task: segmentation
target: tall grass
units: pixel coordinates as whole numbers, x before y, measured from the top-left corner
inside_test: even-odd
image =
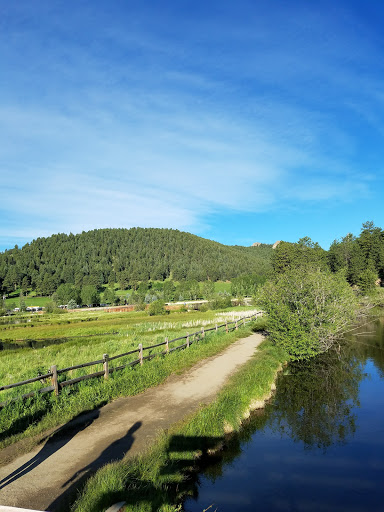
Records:
[[[119,396],[127,396],[136,394],[151,386],[157,385],[172,373],[186,369],[201,359],[216,354],[238,338],[250,334],[252,327],[248,326],[227,335],[223,332],[210,335],[200,342],[194,344],[187,350],[174,352],[166,356],[160,356],[140,367],[128,368],[111,374],[109,380],[105,381],[101,378],[90,379],[73,386],[64,388],[58,397],[49,394],[32,398],[24,402],[11,403],[0,410],[0,449],[18,440],[38,434],[68,421],[83,411],[99,407]],[[138,342],[148,345],[164,340],[164,333],[173,337],[185,334],[185,328],[180,327],[184,321],[181,317],[181,322],[167,330],[144,332],[139,324],[126,329],[114,336],[103,336],[87,339],[77,339],[58,345],[52,345],[39,350],[23,349],[15,351],[4,351],[0,353],[0,380],[3,384],[20,381],[44,373],[53,363],[61,368],[92,360],[98,360],[106,351],[111,356],[137,347]],[[21,387],[2,392],[1,400],[9,399],[20,393]],[[81,369],[62,376],[62,379],[73,378],[89,370]],[[26,386],[24,393],[42,386],[39,382]],[[102,368],[92,367],[91,373]],[[160,322],[160,317],[154,317],[154,322]]]

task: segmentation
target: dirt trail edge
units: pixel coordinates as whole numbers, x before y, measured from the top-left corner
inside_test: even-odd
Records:
[[[100,467],[108,462],[136,455],[151,444],[161,430],[166,429],[192,412],[198,409],[200,405],[210,403],[228,378],[232,374],[254,354],[256,348],[264,338],[261,334],[255,334],[238,340],[220,354],[202,361],[182,375],[172,375],[163,384],[132,397],[120,398],[96,411],[83,415],[80,421],[73,421],[70,430],[60,434],[60,429],[41,447],[19,457],[10,463],[0,467],[0,505],[55,511],[68,509],[65,504],[81,482]]]

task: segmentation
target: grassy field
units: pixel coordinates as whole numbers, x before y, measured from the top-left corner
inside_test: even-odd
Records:
[[[232,441],[227,432],[240,430],[243,420],[249,416],[250,405],[267,397],[278,372],[287,357],[284,352],[266,341],[260,347],[253,358],[231,378],[214,403],[203,408],[182,424],[178,425],[160,437],[157,444],[140,457],[106,465],[91,478],[73,507],[71,512],[100,512],[117,502],[126,501],[126,512],[149,512],[155,510],[161,512],[176,512],[181,510],[181,504],[186,496],[193,496],[197,491],[197,476],[195,471],[201,460],[206,466],[213,451],[216,458],[221,454],[216,451]],[[262,415],[257,421],[263,422]],[[225,450],[220,457],[225,457]]]
[[[47,372],[54,363],[59,369],[85,362],[101,359],[105,352],[111,356],[135,349],[141,342],[144,347],[162,342],[167,335],[171,339],[197,330],[203,326],[210,326],[238,316],[251,314],[249,308],[231,308],[222,312],[198,312],[178,313],[151,318],[144,312],[116,313],[79,311],[57,315],[32,315],[24,317],[20,324],[0,326],[0,341],[13,340],[13,345],[22,345],[26,342],[17,340],[39,340],[48,344],[39,349],[27,348],[0,351],[0,383],[4,385],[32,378]],[[91,379],[65,389],[56,398],[52,393],[12,403],[0,409],[0,448],[24,437],[31,436],[67,421],[83,411],[95,408],[119,396],[132,395],[161,382],[171,373],[185,369],[199,360],[220,351],[236,338],[250,333],[248,326],[229,335],[222,333],[209,336],[203,341],[192,345],[188,351],[179,351],[164,357],[158,357],[140,367],[130,368],[111,374],[109,381]],[[22,393],[27,393],[50,383],[38,382],[0,392],[0,402],[14,398]],[[70,371],[60,376],[61,381],[101,370],[103,366],[99,365]],[[117,360],[119,365],[137,358],[137,354]],[[154,350],[161,351],[163,347]]]
[[[43,307],[52,299],[49,297],[37,297],[32,294],[28,294],[24,299],[25,304],[27,307],[34,306],[39,306]],[[19,307],[19,294],[15,295],[15,296],[5,299],[5,304],[7,308],[11,308],[12,304],[15,307]]]
[[[40,297],[42,296],[36,297],[35,291],[28,291],[24,299],[26,306],[39,306],[44,307],[52,298],[48,296]],[[15,307],[19,307],[20,293],[20,289],[16,289],[5,301],[6,308],[10,308],[12,304]],[[231,289],[231,283],[218,281],[214,283],[215,287],[215,292],[226,292],[230,293]],[[119,289],[116,284],[115,289],[116,296],[124,298],[131,292],[129,290],[125,290]],[[101,301],[103,301],[103,293],[101,296]],[[179,283],[175,282],[176,286]]]
[[[226,292],[230,293],[231,291],[231,283],[229,282],[225,282],[219,281],[214,283],[215,287],[215,291],[216,293],[221,292]]]
[[[214,282],[215,290],[216,293],[225,291],[229,293],[231,292],[231,283],[229,282],[217,281],[218,282]],[[127,290],[115,289],[115,293],[120,297],[124,297],[131,292]],[[174,284],[178,286],[179,283],[175,281]],[[200,285],[202,284],[201,282]]]

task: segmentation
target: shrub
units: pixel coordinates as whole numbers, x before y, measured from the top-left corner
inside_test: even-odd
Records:
[[[355,317],[356,309],[356,299],[353,291],[346,281],[344,275],[340,273],[335,274],[306,267],[305,272],[300,268],[289,270],[282,274],[277,275],[274,281],[267,282],[260,291],[258,298],[258,302],[268,314],[267,329],[273,341],[287,351],[293,359],[305,359],[325,351],[331,347],[337,338],[343,334]]]
[[[148,314],[151,316],[157,315],[161,315],[166,313],[165,307],[165,303],[161,300],[156,300],[152,302],[151,302],[148,308]]]
[[[54,309],[56,308],[56,304],[55,302],[51,300],[46,303],[45,308],[44,308],[46,313],[53,313]]]
[[[68,306],[67,304],[68,309],[75,309],[77,306],[77,304],[75,300],[74,299],[70,299],[68,302]]]
[[[209,304],[210,304],[210,308],[214,310],[219,309],[224,309],[228,307],[231,307],[232,305],[231,299],[229,295],[219,294],[217,294],[214,298]]]
[[[264,317],[258,317],[252,324],[251,328],[253,332],[261,332],[266,330],[267,326],[267,319]]]

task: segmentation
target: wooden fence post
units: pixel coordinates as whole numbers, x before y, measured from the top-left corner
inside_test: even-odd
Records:
[[[103,364],[104,374],[104,378],[106,381],[109,377],[109,358],[108,354],[103,354]]]
[[[187,347],[188,349],[190,345],[189,334],[189,333],[187,333],[186,342]]]
[[[58,378],[57,371],[57,367],[56,365],[52,365],[51,367],[52,377],[52,384],[54,387],[54,392],[57,397],[59,394]]]
[[[215,327],[217,333],[218,331],[218,326],[216,322]]]
[[[143,365],[143,346],[141,342],[138,347],[139,349],[139,353],[140,365]]]
[[[235,329],[238,330],[238,322],[236,319],[235,324]]]
[[[202,338],[206,337],[205,336],[204,326],[203,328],[202,326],[201,330],[202,334]]]
[[[165,337],[166,349],[166,353],[169,353],[169,342],[168,337]]]
[[[226,319],[225,323],[226,333],[228,333],[228,323]]]
[[[247,325],[246,324],[246,320],[244,317],[243,322],[243,326]]]

